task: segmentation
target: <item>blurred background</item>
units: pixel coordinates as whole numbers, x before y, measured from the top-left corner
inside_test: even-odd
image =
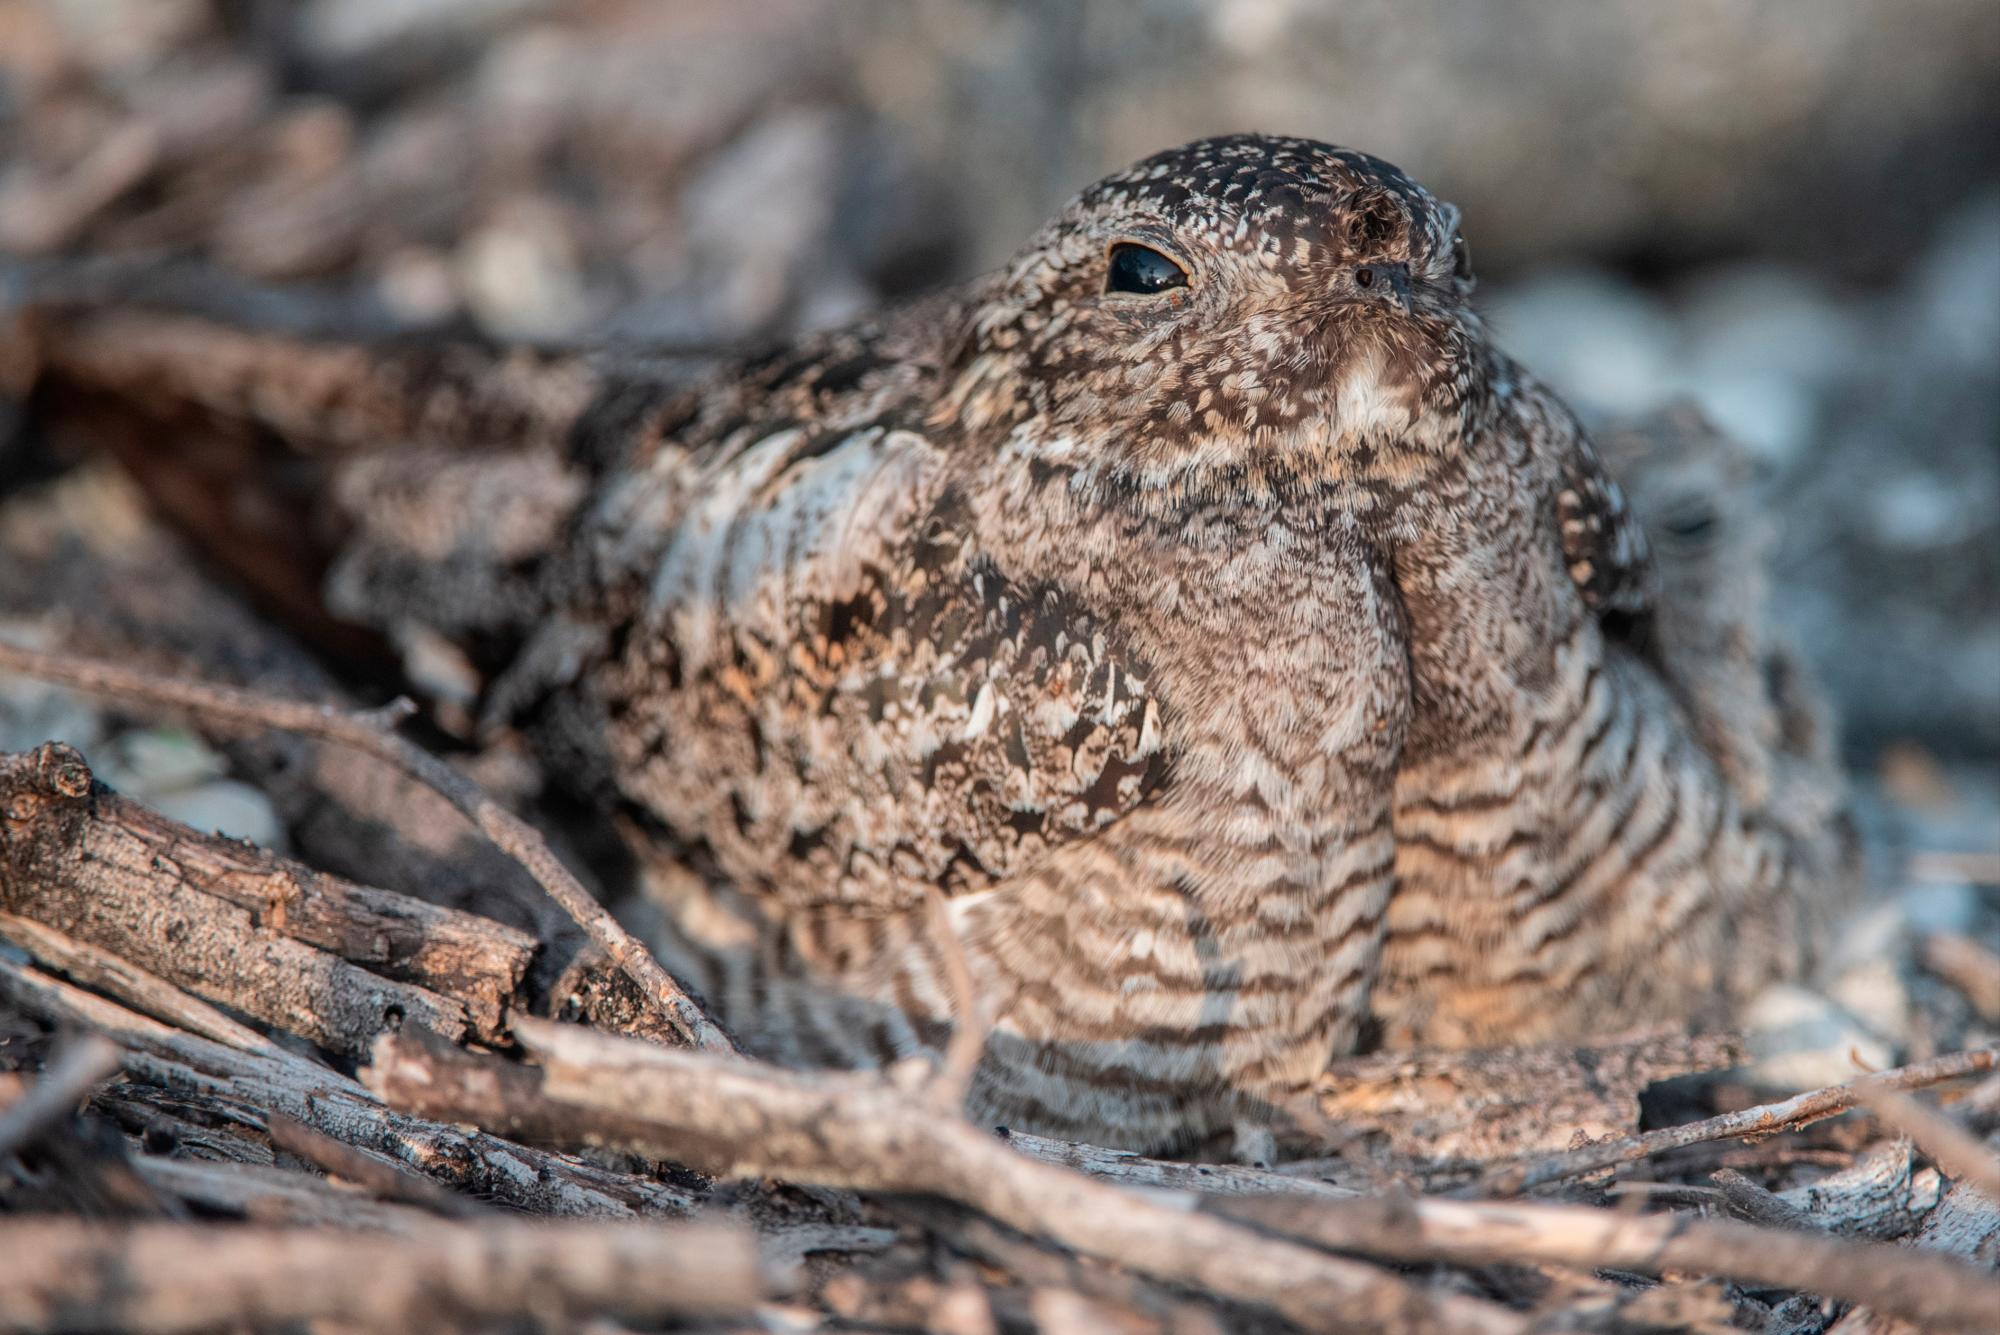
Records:
[[[1463,208],[1485,303],[1502,342],[1592,416],[1636,413],[1687,395],[1755,449],[1778,531],[1779,607],[1840,699],[1854,761],[1909,794],[1985,792],[1967,810],[1975,847],[1999,841],[2000,699],[2000,5],[1988,0],[1555,0],[1469,5],[1439,0],[1023,0],[576,0],[0,0],[0,251],[19,256],[134,253],[196,256],[259,282],[316,285],[412,327],[467,322],[501,336],[733,343],[832,321],[998,263],[1074,189],[1131,159],[1200,134],[1252,128],[1324,137],[1387,157]]]

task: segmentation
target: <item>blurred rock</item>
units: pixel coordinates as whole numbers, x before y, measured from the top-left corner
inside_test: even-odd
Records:
[[[1564,270],[1543,274],[1515,287],[1502,287],[1481,300],[1496,339],[1516,359],[1568,397],[1579,410],[1592,415],[1645,415],[1679,394],[1684,379],[1679,366],[1682,336],[1670,313],[1639,287],[1593,270]]]
[[[1193,136],[1243,128],[1304,134],[1363,148],[1400,164],[1465,208],[1476,258],[1492,272],[1583,257],[1677,264],[1708,255],[1759,255],[1879,274],[1902,261],[1907,240],[2000,160],[1990,121],[2000,78],[2000,12],[1987,0],[1784,0],[1752,6],[1643,0],[1551,0],[1472,7],[1446,0],[1354,0],[1334,6],[1295,0],[1152,0],[1111,6],[1040,0],[1006,7],[964,0],[918,6],[873,0],[844,6],[842,32],[866,97],[966,199],[979,262],[996,262],[1063,196],[1109,168]]]
[[[1885,291],[1843,292],[1793,266],[1740,264],[1699,271],[1669,290],[1651,290],[1598,271],[1563,269],[1497,288],[1483,299],[1499,342],[1590,417],[1644,412],[1680,395],[1694,398],[1717,424],[1751,445],[1766,468],[1768,509],[1779,532],[1775,608],[1836,694],[1850,750],[1860,758],[1898,740],[1916,740],[1945,756],[1992,755],[2000,748],[2000,325],[2000,193],[1981,196],[1945,219],[1915,252],[1902,280]]]
[[[1841,1083],[1869,1070],[1885,1069],[1896,1064],[1896,1050],[1828,997],[1790,984],[1770,987],[1747,1007],[1742,1022],[1752,1059],[1746,1073],[1755,1085],[1773,1090],[1795,1091]]]

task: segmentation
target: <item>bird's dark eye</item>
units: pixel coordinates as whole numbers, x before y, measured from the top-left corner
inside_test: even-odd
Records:
[[[1707,537],[1716,527],[1718,518],[1714,511],[1706,506],[1693,505],[1668,515],[1662,520],[1661,527],[1668,535],[1682,542],[1697,542]]]
[[[1453,274],[1456,279],[1470,282],[1473,277],[1469,246],[1462,235],[1454,235],[1452,244],[1453,262]]]
[[[1157,250],[1134,243],[1117,243],[1110,250],[1106,291],[1142,294],[1153,294],[1186,284],[1187,276],[1182,267]]]

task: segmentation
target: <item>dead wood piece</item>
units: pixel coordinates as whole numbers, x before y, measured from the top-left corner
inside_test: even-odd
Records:
[[[759,1175],[860,1189],[934,1194],[972,1206],[1007,1225],[1152,1277],[1270,1308],[1308,1329],[1320,1331],[1444,1329],[1511,1333],[1525,1328],[1521,1317],[1482,1300],[1439,1295],[1368,1265],[1336,1258],[1024,1158],[960,1120],[942,1117],[928,1101],[874,1077],[795,1073],[746,1061],[725,1061],[524,1017],[515,1032],[543,1064],[542,1098],[569,1107],[573,1134],[612,1141],[728,1176]],[[398,1034],[380,1040],[366,1078],[389,1101],[425,1100],[438,1075],[430,1055]]]
[[[329,1230],[190,1224],[109,1227],[62,1217],[0,1220],[0,1328],[27,1332],[109,1328],[158,1335],[244,1323],[347,1321],[378,1330],[435,1328],[451,1317],[509,1319],[530,1311],[560,1320],[602,1314],[631,1318],[746,1314],[764,1289],[753,1240],[741,1230],[708,1224],[640,1225],[490,1221],[459,1223],[433,1221],[402,1237]]]
[[[483,1213],[478,1204],[441,1188],[436,1182],[419,1175],[382,1156],[338,1140],[279,1112],[267,1117],[267,1129],[274,1146],[308,1160],[330,1175],[344,1179],[378,1198],[416,1205],[453,1218]]]
[[[169,533],[107,448],[56,480],[0,502],[0,620],[16,620],[100,657],[201,679],[258,684],[259,689],[335,704],[351,704],[327,669],[265,615],[255,614],[236,593],[217,584],[180,535]],[[534,939],[573,955],[576,926],[521,868],[465,822],[443,797],[382,760],[310,738],[268,729],[212,724],[204,729],[238,775],[269,798],[301,861],[364,885],[403,888],[429,902],[466,908],[527,929]],[[327,620],[301,627],[296,604],[282,618],[332,663],[359,666],[371,661],[352,626]],[[145,438],[137,453],[148,468],[216,466],[207,450],[157,450],[158,432],[144,433],[126,423],[121,432]],[[208,550],[209,564],[274,572],[282,563],[259,546],[230,559]],[[206,548],[225,543],[224,513],[181,518]],[[298,526],[263,504],[252,517],[222,503],[242,522],[296,536]],[[151,491],[228,498],[239,489],[218,482],[205,486],[154,485]],[[318,598],[319,568],[311,564],[299,575],[298,605]],[[632,1007],[653,1014],[633,988]]]
[[[1028,1157],[1123,1186],[1221,1196],[1275,1195],[1316,1199],[1348,1199],[1360,1193],[1352,1188],[1255,1168],[1228,1164],[1186,1162],[1156,1159],[1129,1152],[1052,1139],[1012,1131],[1004,1138],[1009,1146]]]
[[[1784,1201],[1806,1212],[1820,1227],[1833,1232],[1882,1239],[1900,1238],[1917,1229],[1944,1197],[1947,1185],[1936,1168],[1917,1165],[1910,1142],[1901,1139],[1877,1144],[1849,1166],[1813,1182],[1775,1193]]]
[[[1990,1271],[2000,1268],[2000,1201],[1965,1183],[1954,1184],[1937,1209],[1932,1212],[1911,1245],[1915,1249],[1928,1249],[1964,1258]],[[1924,1335],[1920,1325],[1886,1310],[1867,1306],[1851,1308],[1829,1331],[1827,1335]],[[1998,1308],[1989,1311],[1985,1330],[1993,1329]]]
[[[1743,1059],[1742,1041],[1736,1035],[1665,1032],[1588,1045],[1380,1054],[1337,1061],[1320,1080],[1319,1103],[1323,1112],[1346,1127],[1382,1133],[1395,1153],[1419,1159],[1481,1162],[1509,1156],[1568,1148],[1579,1131],[1594,1137],[1629,1134],[1638,1127],[1640,1093],[1656,1081],[1733,1066]]]
[[[41,1078],[10,1103],[0,1107],[0,1159],[33,1142],[45,1129],[69,1115],[93,1088],[118,1071],[121,1053],[116,1044],[97,1036],[88,1036],[64,1046],[47,1066]]]
[[[1218,1213],[1251,1221],[1330,1248],[1397,1261],[1472,1264],[1531,1262],[1654,1273],[1678,1271],[1804,1291],[1861,1303],[1942,1329],[1984,1330],[2000,1306],[2000,1281],[1953,1257],[1899,1247],[1679,1214],[1640,1214],[1575,1205],[1378,1197],[1339,1202],[1238,1199],[1216,1203]]]
[[[80,984],[106,994],[152,1018],[240,1050],[284,1058],[290,1054],[269,1038],[117,955],[64,934],[33,919],[0,912],[0,938],[22,948],[42,966],[61,973]]]
[[[386,1205],[350,1191],[344,1191],[308,1173],[262,1165],[138,1155],[131,1162],[140,1179],[162,1195],[200,1206],[204,1211],[240,1215],[253,1222],[270,1225],[335,1227],[411,1235],[434,1217],[405,1206]]]
[[[96,786],[82,757],[65,744],[51,743],[0,763],[0,906],[106,950],[204,997],[337,1051],[364,1052],[376,1034],[407,1019],[456,1035],[466,1032],[470,1023],[463,1003],[414,984],[396,982],[260,925],[259,916],[208,890],[210,882],[233,873],[244,847],[218,836],[206,836]],[[274,887],[271,918],[280,921],[285,890]]]
[[[538,1067],[475,1055],[425,1030],[407,1027],[391,1045],[378,1042],[366,1074],[370,1088],[392,1106],[427,1118],[471,1123],[494,1134],[533,1143],[578,1145],[652,1153],[660,1138],[657,1126],[643,1118],[621,1118],[600,1111],[583,1118],[571,1107],[543,1094],[544,1071]]]
[[[246,911],[258,928],[312,946],[389,978],[449,996],[464,1006],[474,1032],[488,1042],[500,1035],[505,1012],[538,947],[528,934],[485,918],[328,875],[238,841],[196,835],[136,804],[99,793],[83,825],[87,831],[92,820],[112,825],[121,840],[107,843],[122,867],[136,865],[143,858],[154,873],[174,873],[198,890]]]
[[[536,1214],[583,1218],[683,1217],[694,1212],[695,1196],[668,1183],[602,1168],[571,1156],[520,1145],[489,1134],[387,1109],[356,1082],[301,1058],[244,1053],[171,1028],[0,955],[0,998],[45,1021],[92,1029],[111,1037],[126,1049],[127,1092],[137,1093],[149,1084],[170,1092],[176,1104],[194,1100],[259,1128],[271,1112],[279,1112],[343,1142],[387,1155],[462,1193]]]
[[[0,643],[0,668],[79,689],[188,710],[204,718],[283,729],[345,744],[393,764],[442,794],[490,839],[523,866],[666,1015],[691,1045],[707,1051],[735,1053],[735,1045],[661,966],[564,867],[535,828],[494,801],[455,769],[391,731],[404,712],[393,708],[386,714],[355,713],[303,702],[280,700],[226,687],[169,679],[74,655],[43,653]]]
[[[1687,1146],[1719,1140],[1762,1136],[1799,1128],[1853,1109],[1871,1092],[1910,1090],[1992,1070],[2000,1059],[2000,1049],[1983,1048],[1945,1055],[1806,1093],[1785,1100],[1683,1125],[1618,1139],[1530,1161],[1504,1165],[1487,1174],[1480,1187],[1494,1196],[1513,1194],[1570,1177],[1595,1172]]]
[[[1822,1224],[1809,1212],[1802,1209],[1732,1169],[1721,1169],[1711,1174],[1710,1179],[1721,1192],[1726,1205],[1735,1216],[1751,1223],[1810,1232],[1821,1230]]]

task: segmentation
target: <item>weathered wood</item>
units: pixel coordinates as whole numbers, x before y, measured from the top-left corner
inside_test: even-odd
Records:
[[[621,1140],[643,1125],[650,1151],[724,1176],[761,1175],[867,1190],[934,1193],[972,1206],[1011,1226],[1166,1282],[1199,1286],[1242,1302],[1264,1305],[1309,1330],[1520,1332],[1526,1319],[1493,1303],[1436,1292],[1361,1263],[1346,1261],[1019,1156],[963,1121],[943,1115],[920,1094],[872,1076],[790,1072],[756,1063],[676,1050],[524,1017],[516,1024],[516,1036],[540,1059],[543,1097],[570,1108],[569,1125]],[[433,1064],[399,1035],[379,1042],[366,1078],[391,1101],[433,1085]]]
[[[0,1328],[25,1332],[115,1329],[159,1335],[248,1322],[263,1327],[295,1322],[353,1322],[374,1330],[439,1328],[453,1318],[512,1319],[530,1311],[553,1318],[603,1314],[632,1317],[743,1315],[756,1303],[766,1284],[748,1231],[711,1224],[620,1226],[586,1222],[432,1221],[399,1235],[316,1228],[271,1228],[201,1224],[115,1226],[63,1218],[26,1217],[0,1221]]]
[[[2000,1270],[2000,1201],[1964,1182],[1952,1185],[1940,1206],[1928,1216],[1921,1231],[1911,1240],[1910,1247],[1960,1257],[1989,1271]],[[1922,1335],[1923,1326],[1877,1307],[1855,1307],[1831,1328],[1827,1335]],[[1987,1312],[1983,1330],[1990,1330],[2000,1323],[2000,1302]]]
[[[0,906],[106,951],[219,1003],[338,1051],[363,1052],[378,1032],[407,1020],[449,1033],[499,1039],[506,1005],[520,984],[536,945],[525,934],[478,917],[325,875],[240,842],[200,833],[97,786],[81,756],[67,746],[52,744],[0,763]]]
[[[1501,1165],[1486,1174],[1481,1187],[1496,1194],[1512,1194],[1577,1175],[1599,1171],[1684,1147],[1723,1139],[1760,1137],[1812,1124],[1858,1107],[1872,1093],[1916,1089],[1994,1070],[2000,1063],[2000,1048],[1978,1048],[1947,1054],[1838,1085],[1810,1091],[1776,1103],[1759,1106],[1676,1127],[1665,1128],[1539,1158]]]
[[[40,966],[60,973],[77,983],[103,993],[148,1017],[239,1050],[283,1058],[291,1055],[275,1041],[117,955],[30,918],[0,912],[0,937],[27,952]]]
[[[355,1192],[344,1191],[313,1175],[271,1166],[138,1155],[132,1163],[140,1178],[162,1195],[199,1206],[206,1213],[239,1215],[255,1223],[291,1226],[324,1226],[410,1235],[435,1216],[406,1206],[386,1205]]]
[[[1876,1144],[1847,1167],[1809,1184],[1774,1193],[1783,1201],[1803,1211],[1832,1232],[1892,1240],[1912,1233],[1941,1201],[1948,1186],[1936,1168],[1917,1163],[1908,1140],[1893,1140]]]
[[[521,1145],[465,1126],[436,1122],[386,1108],[356,1082],[304,1058],[241,1052],[162,1024],[0,955],[0,999],[48,1022],[97,1030],[126,1048],[124,1064],[136,1090],[151,1086],[171,1093],[173,1102],[193,1100],[259,1127],[268,1113],[279,1112],[345,1143],[381,1153],[460,1192],[534,1214],[581,1218],[686,1217],[698,1203],[693,1195],[666,1182],[602,1168],[572,1156]]]
[[[1502,1201],[1490,1202],[1382,1196],[1337,1202],[1242,1198],[1219,1203],[1216,1211],[1335,1249],[1401,1262],[1534,1262],[1661,1274],[1675,1271],[1818,1293],[1874,1306],[1940,1330],[1985,1331],[2000,1308],[2000,1281],[1951,1255],[1841,1238],[1825,1233],[1674,1214],[1644,1215],[1585,1206]]]
[[[205,719],[282,729],[343,744],[396,765],[444,797],[496,845],[527,870],[601,950],[607,953],[694,1048],[736,1054],[736,1044],[643,946],[588,891],[555,854],[542,833],[439,758],[397,735],[392,728],[405,716],[410,702],[401,699],[384,711],[360,713],[195,681],[175,680],[72,654],[43,653],[0,642],[0,668],[106,695],[191,711]]]

